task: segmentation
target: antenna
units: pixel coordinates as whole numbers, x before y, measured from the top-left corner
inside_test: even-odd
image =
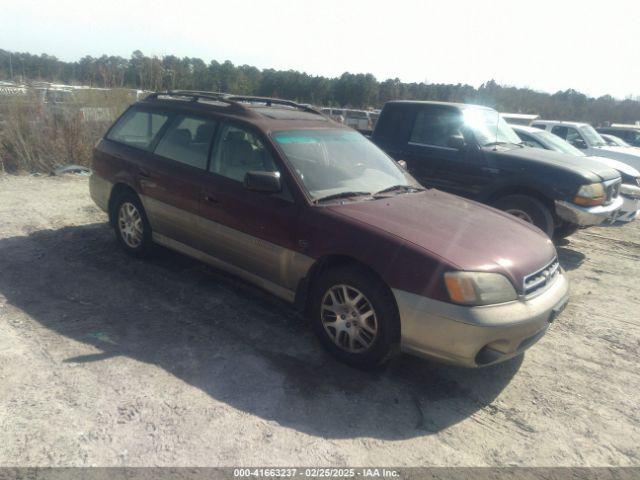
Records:
[[[500,117],[500,113],[496,110],[497,116],[496,123],[495,136],[495,140],[494,147],[493,151],[497,151],[498,141],[498,129]]]

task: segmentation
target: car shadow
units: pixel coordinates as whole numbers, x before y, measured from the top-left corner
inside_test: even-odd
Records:
[[[556,244],[556,250],[558,254],[558,258],[561,265],[566,271],[570,271],[578,269],[586,259],[586,255],[574,249],[570,248],[571,243],[565,240],[562,244]]]
[[[488,368],[475,370],[446,366],[403,355],[381,370],[367,372],[347,367],[322,350],[307,323],[296,311],[268,294],[237,279],[181,255],[163,249],[149,260],[133,259],[120,251],[107,224],[93,224],[41,231],[0,240],[0,293],[12,304],[51,331],[100,350],[96,353],[66,358],[64,362],[75,364],[108,362],[117,357],[127,357],[159,367],[209,395],[213,399],[253,415],[308,434],[330,438],[370,437],[388,439],[399,439],[436,433],[489,406],[520,368],[522,357]]]

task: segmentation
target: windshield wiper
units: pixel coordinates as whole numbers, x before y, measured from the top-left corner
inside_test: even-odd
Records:
[[[345,191],[347,192],[342,192],[314,199],[313,203],[317,204],[323,201],[333,200],[336,199],[353,197],[360,196],[370,196],[371,194],[370,192],[360,191]]]
[[[382,194],[399,190],[401,190],[405,192],[414,191],[423,191],[426,189],[409,185],[395,185],[390,187],[389,187],[379,191],[374,194],[374,196],[376,196]]]

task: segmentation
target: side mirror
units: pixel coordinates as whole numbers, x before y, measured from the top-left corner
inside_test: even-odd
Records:
[[[250,171],[246,173],[244,180],[244,187],[248,190],[263,193],[277,193],[282,190],[282,186],[279,172],[254,171]]]
[[[574,138],[570,143],[575,147],[581,149],[586,149],[588,148],[586,143],[583,139],[579,138]]]
[[[463,136],[459,135],[454,135],[450,136],[447,142],[447,146],[455,149],[460,150],[464,148],[466,144]]]
[[[406,170],[408,169],[407,164],[405,160],[397,160],[397,164],[403,169]]]

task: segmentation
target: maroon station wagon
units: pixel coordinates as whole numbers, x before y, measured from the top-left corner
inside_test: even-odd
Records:
[[[343,361],[360,366],[378,365],[400,351],[471,367],[484,366],[516,356],[540,339],[568,301],[568,283],[560,268],[554,246],[541,230],[497,210],[441,191],[423,188],[400,166],[362,135],[329,119],[313,109],[283,100],[183,91],[154,94],[130,107],[115,123],[95,148],[90,189],[95,203],[108,213],[120,244],[129,254],[145,254],[155,242],[234,274],[306,310],[323,345]]]

